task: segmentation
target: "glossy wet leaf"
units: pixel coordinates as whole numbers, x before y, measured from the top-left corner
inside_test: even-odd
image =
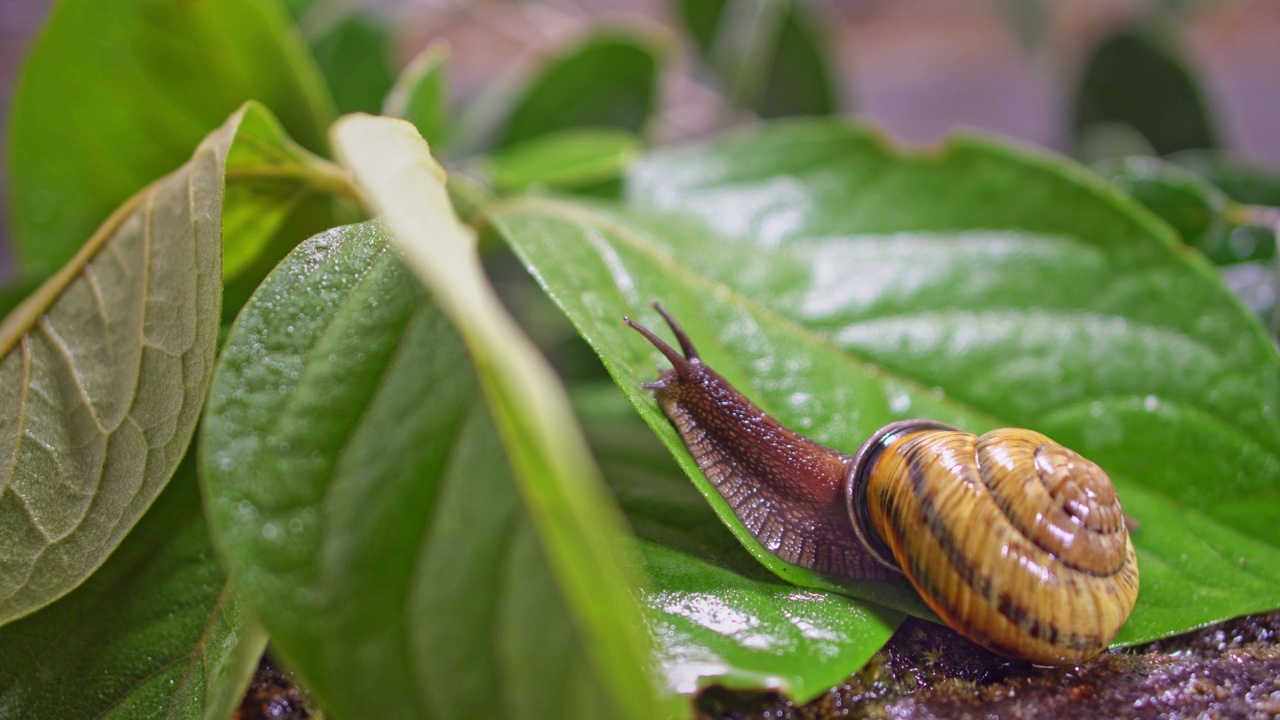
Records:
[[[449,116],[448,99],[448,70],[449,48],[442,40],[430,44],[413,59],[396,80],[383,105],[383,114],[408,120],[412,122],[437,156],[446,145]]]
[[[339,155],[365,193],[371,208],[386,218],[409,267],[430,290],[459,331],[471,357],[520,494],[537,537],[545,551],[552,576],[586,648],[589,671],[602,690],[599,699],[611,708],[613,717],[648,718],[661,714],[646,666],[650,648],[629,590],[637,584],[625,525],[592,460],[562,386],[550,365],[502,306],[481,268],[474,233],[457,220],[445,189],[445,175],[412,125],[395,119],[348,115],[336,124],[332,135]]]
[[[495,188],[501,191],[514,191],[536,186],[563,189],[582,188],[618,179],[643,148],[640,139],[632,133],[615,130],[585,128],[562,131],[538,137],[494,154],[487,159],[486,165]]]
[[[494,206],[489,221],[507,238],[744,545],[781,576],[809,587],[833,587],[829,580],[781,563],[748,536],[709,487],[641,382],[653,380],[660,357],[617,320],[624,313],[661,329],[647,302],[659,298],[684,325],[707,362],[781,421],[839,450],[852,451],[875,429],[891,420],[926,416],[976,431],[1002,426],[1035,428],[1100,463],[1114,478],[1127,511],[1143,524],[1134,536],[1143,581],[1138,607],[1118,640],[1133,642],[1280,605],[1280,359],[1264,334],[1202,262],[1180,253],[1170,233],[1091,174],[1068,162],[978,138],[961,139],[934,154],[906,154],[889,149],[873,135],[838,122],[785,124],[702,147],[656,154],[632,167],[627,204],[522,199]],[[879,588],[859,583],[846,591],[906,608]]]
[[[9,143],[9,171],[18,254],[24,273],[43,279],[65,263],[112,210],[155,179],[174,170],[190,157],[192,149],[245,101],[256,100],[271,108],[291,135],[313,152],[324,148],[323,130],[333,116],[322,80],[287,13],[273,0],[220,0],[214,3],[159,0],[152,2],[103,3],[90,0],[62,0],[56,4],[28,56],[14,97]]]
[[[723,526],[663,446],[646,428],[616,387],[610,386],[574,398],[593,450],[641,543],[640,548],[650,580],[643,597],[662,675],[671,691],[688,694],[708,685],[775,689],[800,704],[841,682],[885,643],[902,615],[828,591],[804,590],[781,580],[754,560]]]
[[[1094,50],[1083,71],[1074,97],[1073,124],[1077,140],[1092,126],[1105,123],[1123,123],[1135,129],[1149,142],[1156,153],[1161,155],[1192,148],[1209,148],[1217,145],[1213,119],[1204,101],[1198,83],[1172,44],[1151,35],[1124,32],[1110,37]]]
[[[508,147],[552,132],[581,127],[614,128],[639,134],[652,113],[657,80],[658,60],[657,51],[650,42],[638,37],[614,33],[601,33],[589,37],[582,44],[551,60],[542,68],[517,99],[509,114],[498,147]]]
[[[177,476],[105,565],[77,590],[42,610],[0,630],[0,715],[17,718],[91,717],[130,720],[145,718],[203,718],[225,720],[237,706],[267,640],[256,627],[214,556],[200,504],[193,463],[185,463]]]
[[[766,118],[833,113],[839,109],[838,93],[819,24],[805,4],[786,0],[683,0],[678,3],[681,17],[695,42],[735,106],[747,108]]]
[[[257,156],[236,149],[235,142],[255,144],[264,139],[256,133],[274,126],[260,106],[246,105],[201,144],[187,164],[135,196],[91,237],[74,259],[7,317],[0,329],[0,454],[4,466],[0,487],[0,623],[27,614],[71,590],[104,561],[163,488],[186,451],[211,377],[219,323],[224,175],[234,159]]]
[[[379,111],[395,80],[395,74],[390,60],[392,40],[390,30],[376,18],[356,13],[340,19],[311,42],[311,50],[333,97],[338,112]]]

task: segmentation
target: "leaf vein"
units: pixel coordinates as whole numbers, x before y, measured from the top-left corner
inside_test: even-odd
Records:
[[[66,370],[86,410],[96,429],[103,435],[109,434],[98,416],[89,393],[84,385],[82,375],[78,372],[78,368],[70,348],[56,331],[46,316],[41,318],[37,326],[40,331],[55,349],[65,365]]]

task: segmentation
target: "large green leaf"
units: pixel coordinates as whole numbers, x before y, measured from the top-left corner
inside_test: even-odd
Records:
[[[1115,479],[1127,511],[1143,524],[1135,534],[1144,589],[1120,641],[1133,642],[1280,605],[1280,359],[1264,334],[1202,262],[1180,252],[1168,230],[1086,171],[1062,160],[975,138],[959,139],[938,153],[913,154],[892,150],[873,135],[838,122],[783,124],[702,147],[657,154],[634,166],[627,205],[526,199],[496,205],[489,217],[590,344],[739,539],[775,572],[799,584],[832,588],[831,581],[780,562],[747,535],[699,472],[641,382],[653,380],[656,353],[617,321],[624,313],[659,327],[646,302],[659,298],[684,324],[707,362],[781,421],[843,451],[853,451],[872,430],[896,418],[931,417],[976,431],[1002,426],[1034,427],[1099,462]],[[898,604],[877,585],[855,584],[846,591]]]
[[[505,310],[481,269],[474,233],[457,220],[445,189],[445,175],[411,124],[387,118],[348,116],[334,125],[334,146],[375,209],[386,216],[408,265],[431,290],[464,339],[513,472],[516,488],[528,511],[536,537],[544,549],[557,587],[587,648],[587,669],[600,683],[613,718],[655,718],[661,711],[646,669],[650,650],[630,589],[636,584],[624,523],[591,458],[563,388],[550,365]]]
[[[41,611],[0,629],[0,715],[16,718],[203,718],[223,720],[236,708],[267,640],[248,617],[243,604],[214,557],[200,505],[194,463],[184,463],[177,476],[104,566],[75,591]]]
[[[312,51],[326,81],[339,112],[367,111],[376,112],[382,105],[396,78],[391,63],[392,32],[377,18],[359,13],[355,13],[340,19],[311,42]]]
[[[900,614],[826,591],[803,591],[773,575],[751,557],[726,530],[659,441],[645,426],[614,386],[578,391],[574,401],[600,465],[638,536],[650,581],[643,595],[661,669],[670,691],[688,694],[710,685],[744,688],[771,688],[798,702],[806,702],[842,681],[882,646],[902,618]]]
[[[19,255],[26,273],[42,279],[66,262],[113,209],[157,177],[172,171],[188,158],[192,149],[246,100],[257,100],[272,108],[292,135],[314,152],[324,147],[323,130],[333,115],[320,76],[286,12],[273,0],[179,1],[104,3],[91,0],[60,0],[29,54],[15,94],[9,143],[9,168]]]
[[[461,342],[439,310],[396,258],[378,224],[368,223],[331,230],[304,243],[271,275],[240,316],[221,359],[202,435],[202,475],[216,542],[284,657],[337,717],[613,717],[571,606],[557,586],[546,551],[517,492]]]
[[[258,166],[277,140],[275,123],[261,107],[250,104],[238,111],[198,147],[190,162],[126,202],[87,242],[76,257],[7,317],[0,329],[0,455],[3,465],[0,483],[0,623],[27,614],[71,590],[102,563],[160,492],[187,450],[211,376],[218,330],[222,283],[220,269],[225,176],[237,169]]]

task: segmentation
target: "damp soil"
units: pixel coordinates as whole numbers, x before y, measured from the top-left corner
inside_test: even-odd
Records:
[[[1049,668],[1003,658],[977,646],[942,626],[910,617],[865,668],[810,704],[798,705],[777,694],[734,691],[716,687],[703,691],[693,702],[697,720],[814,720],[868,718],[983,718],[1280,718],[1280,611],[1276,612],[1228,621],[1184,635],[1133,648],[1110,652],[1086,664]],[[264,656],[235,720],[300,720],[319,716],[291,676]]]
[[[319,716],[291,673],[279,667],[269,656],[264,654],[260,661],[240,706],[232,720],[308,720]]]
[[[799,706],[776,694],[732,692],[718,687],[706,690],[694,701],[698,720],[824,720],[828,718],[1268,718],[1280,717],[1280,611],[1223,622],[1199,631],[1134,648],[1110,652],[1089,663],[1053,668],[1039,667],[992,654],[939,625],[910,618],[863,670],[810,704]]]

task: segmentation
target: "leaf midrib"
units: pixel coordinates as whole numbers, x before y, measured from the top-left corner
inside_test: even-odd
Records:
[[[36,322],[59,300],[63,292],[80,277],[81,273],[115,235],[120,228],[159,185],[167,181],[170,176],[158,180],[137,193],[113,212],[70,261],[36,290],[6,317],[0,327],[0,357],[7,356],[14,348],[20,338],[28,333]],[[193,161],[201,154],[199,151]]]

